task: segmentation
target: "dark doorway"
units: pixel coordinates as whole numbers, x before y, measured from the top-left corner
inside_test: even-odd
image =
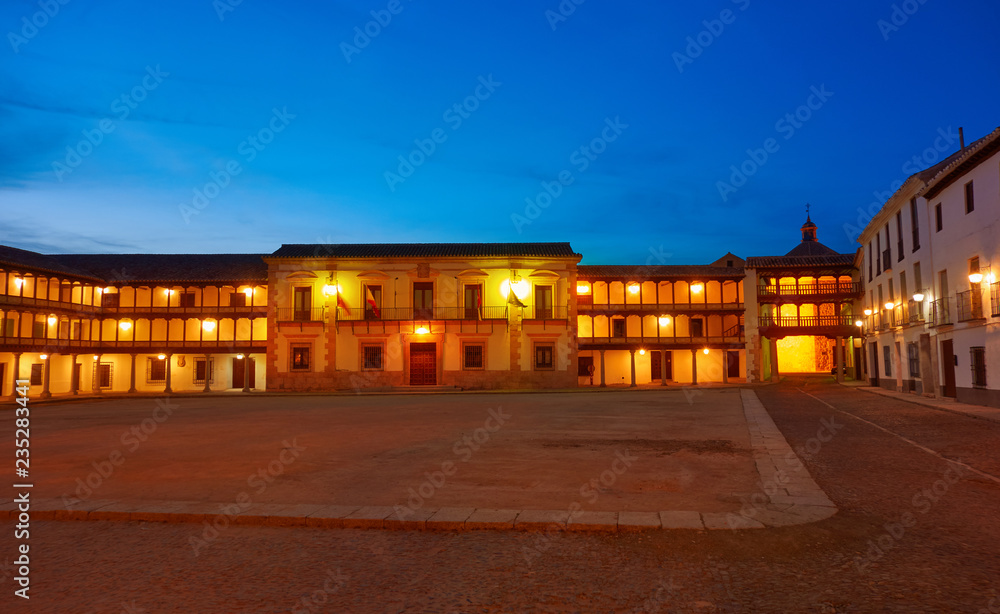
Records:
[[[853,347],[854,363],[854,378],[857,382],[862,380],[862,351],[860,347]]]
[[[74,362],[73,366],[72,375],[72,390],[77,391],[80,389],[81,367],[83,366],[79,363]],[[2,370],[0,370],[0,374],[2,374]]]
[[[255,359],[245,357],[243,358],[232,358],[232,388],[242,389],[245,388],[255,389]],[[249,375],[248,373],[249,384],[245,386],[244,371],[246,361],[249,361]]]
[[[5,377],[6,371],[6,363],[0,363],[0,397],[4,396],[6,376]]]
[[[436,343],[412,343],[410,346],[410,385],[436,385]]]
[[[871,386],[879,386],[879,376],[878,353],[878,344],[873,342],[869,343],[870,353],[870,358],[868,371]]]
[[[691,336],[694,337],[704,337],[704,323],[703,319],[699,318],[693,318],[690,320]]]
[[[741,378],[740,369],[739,351],[727,351],[727,378]]]
[[[618,319],[612,319],[612,337],[617,338],[624,338],[626,335],[626,321],[620,318]]]
[[[943,396],[948,397],[955,398],[957,395],[955,373],[955,367],[956,357],[954,353],[953,340],[948,339],[941,342],[942,356],[942,363],[944,375],[944,385]]]
[[[651,358],[650,362],[651,366],[651,380],[660,380],[662,375],[663,367],[663,358],[661,358],[661,352],[654,350],[651,354]],[[672,380],[672,351],[666,351],[665,354],[666,377],[667,381]]]

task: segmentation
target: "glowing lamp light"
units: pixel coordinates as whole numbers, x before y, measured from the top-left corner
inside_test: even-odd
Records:
[[[337,292],[337,286],[328,284],[323,286],[323,293],[328,296],[334,296]]]
[[[700,293],[704,290],[704,285],[700,283],[691,286],[691,291],[696,294]]]
[[[577,295],[583,295],[590,294],[590,285],[581,284],[577,286]]]
[[[640,290],[640,286],[637,284],[632,284],[628,286],[628,289],[631,294],[638,294]]]
[[[512,290],[518,299],[523,300],[529,295],[531,287],[530,283],[523,279],[513,282],[508,279],[502,282],[499,290],[506,300]]]
[[[969,281],[974,284],[981,283],[984,277],[982,273],[977,272],[969,274]]]
[[[863,326],[863,321],[861,320],[856,320],[855,323],[856,326],[860,328],[861,327]]]
[[[243,292],[248,298],[253,295],[254,290],[253,288],[247,288],[243,290]]]
[[[99,360],[99,356],[97,355],[93,355],[93,360],[95,361]]]
[[[161,353],[157,355],[158,360],[165,360],[166,356],[166,355]]]
[[[660,326],[666,326],[670,324],[671,320],[672,319],[668,316],[660,316],[658,319]]]
[[[991,284],[995,283],[996,279],[995,275],[991,272],[986,275],[986,281]]]
[[[865,315],[868,316],[872,315],[872,310],[870,309],[865,309],[864,312]]]
[[[703,353],[706,355],[710,354],[709,353],[709,349],[708,348],[704,348],[706,349],[703,349]]]
[[[175,292],[175,290],[171,289],[165,289],[164,292],[164,294],[168,296],[172,296]]]
[[[39,359],[46,360],[48,359],[48,355],[46,354],[41,354]]]
[[[119,328],[124,331],[127,331],[131,329],[132,325],[132,323],[128,321],[123,321],[119,323]]]
[[[103,292],[107,293],[111,293],[113,289],[112,287],[107,287],[103,289]]]
[[[244,354],[240,353],[235,357],[239,360],[243,360],[244,358]]]
[[[885,309],[890,310],[894,308],[895,304],[892,302],[888,302],[884,304]]]
[[[640,349],[639,352],[640,355],[645,355],[646,352],[645,349]]]
[[[924,299],[924,294],[920,293],[915,293],[912,298],[916,302],[922,302]]]
[[[50,326],[55,325],[58,320],[55,316],[48,316],[47,321]]]
[[[203,330],[207,332],[212,332],[216,327],[216,322],[207,320],[202,323]]]
[[[14,280],[15,286],[19,287],[18,288],[22,287],[25,282],[24,278],[19,277],[15,277]]]
[[[424,335],[429,333],[429,329],[425,326],[421,326],[417,328],[415,332],[420,335]]]

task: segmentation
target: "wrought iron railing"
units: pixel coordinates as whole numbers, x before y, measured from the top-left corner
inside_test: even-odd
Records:
[[[994,317],[1000,317],[1000,282],[991,283],[990,290],[991,288],[991,315]]]
[[[346,322],[365,321],[405,321],[428,320],[447,320],[484,321],[507,320],[508,316],[508,306],[484,306],[480,308],[474,307],[435,307],[431,308],[391,307],[381,308],[377,312],[371,308],[365,309],[358,308],[349,310],[342,308],[337,308],[337,320]]]
[[[923,301],[918,302],[911,299],[908,303],[908,322],[912,324],[921,322],[924,320],[923,311]]]
[[[934,326],[938,326],[952,324],[949,300],[947,297],[933,301],[931,305],[931,321]]]
[[[277,308],[277,322],[320,322],[324,320],[325,307],[315,308],[300,309],[292,308]]]
[[[974,290],[964,291],[956,294],[957,314],[958,321],[966,321],[984,318],[983,317],[981,293]]]

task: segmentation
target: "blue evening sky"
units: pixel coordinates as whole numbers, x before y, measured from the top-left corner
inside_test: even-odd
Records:
[[[701,263],[731,251],[741,256],[783,253],[795,245],[808,201],[823,242],[840,251],[854,251],[860,213],[909,174],[957,150],[957,127],[964,126],[967,143],[1000,126],[1000,38],[994,35],[1000,7],[994,0],[791,2],[745,0],[675,3],[552,0],[467,3],[396,0],[300,2],[205,0],[138,3],[121,0],[8,0],[0,9],[0,243],[47,252],[271,252],[284,242],[570,241],[587,263]]]

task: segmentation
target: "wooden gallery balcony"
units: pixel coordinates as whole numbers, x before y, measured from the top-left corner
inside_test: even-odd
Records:
[[[837,282],[821,282],[802,284],[761,285],[757,287],[758,302],[767,303],[800,303],[823,302],[859,298],[863,294],[861,282],[835,281]]]
[[[854,324],[855,317],[850,315],[830,316],[766,316],[759,316],[758,325],[761,335],[770,338],[779,338],[787,336],[808,336],[849,337],[858,335],[860,329]]]

